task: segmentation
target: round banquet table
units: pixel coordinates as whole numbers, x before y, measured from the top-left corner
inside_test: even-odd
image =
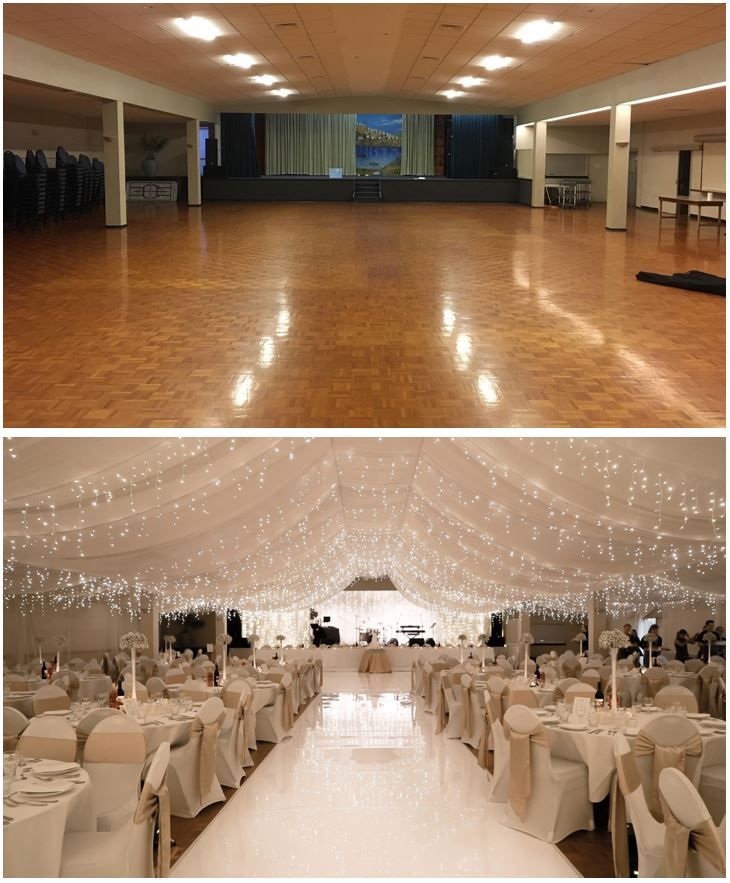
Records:
[[[361,673],[391,673],[392,669],[386,652],[383,647],[378,649],[368,649],[363,652],[358,671]]]
[[[598,733],[591,732],[598,726],[582,731],[574,731],[563,729],[556,725],[549,725],[545,727],[549,735],[551,754],[556,757],[584,763],[588,769],[589,795],[590,802],[598,802],[608,797],[615,766],[613,736],[608,725],[603,725]],[[724,753],[725,734],[703,727],[699,727],[704,749],[716,751],[718,742],[722,744]],[[641,729],[651,720],[656,718],[658,714],[641,712],[635,716],[634,729]],[[628,730],[625,735],[632,748],[636,733]]]
[[[65,832],[92,832],[96,830],[96,817],[92,790],[87,772],[80,769],[75,777],[83,779],[83,784],[74,784],[67,793],[53,797],[54,802],[43,806],[28,804],[14,806],[4,803],[4,816],[13,819],[3,828],[4,877],[59,877],[63,840]],[[22,783],[17,776],[11,787],[11,796],[16,793]],[[21,767],[21,773],[32,773],[35,764],[30,762]],[[59,777],[58,781],[69,781],[64,777]]]

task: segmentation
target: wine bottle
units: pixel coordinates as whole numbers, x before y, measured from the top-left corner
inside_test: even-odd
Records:
[[[220,674],[217,662],[215,666],[214,677],[214,686],[220,686]]]
[[[44,659],[42,666],[41,675],[41,679],[43,680],[47,680],[48,676],[48,672],[47,667],[45,660]]]
[[[117,698],[124,698],[123,676],[120,676],[117,685]]]

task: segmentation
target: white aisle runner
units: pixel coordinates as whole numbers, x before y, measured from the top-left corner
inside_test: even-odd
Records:
[[[409,692],[410,673],[379,675],[334,672],[325,674],[324,693],[314,700],[295,725],[292,738],[277,746],[254,774],[173,868],[173,877],[244,876],[306,877],[315,876],[407,877],[450,876],[575,877],[580,875],[555,847],[500,825],[503,807],[485,802],[486,778],[467,748],[457,741],[433,735],[434,719],[417,709]]]

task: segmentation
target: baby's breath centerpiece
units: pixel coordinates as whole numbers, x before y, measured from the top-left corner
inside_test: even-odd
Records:
[[[232,642],[233,639],[231,635],[223,633],[218,635],[215,642],[221,647],[223,664],[222,669],[222,678],[224,682],[226,679],[226,665],[228,653],[228,647]]]
[[[622,630],[616,629],[605,630],[600,634],[598,642],[599,646],[603,649],[609,649],[611,657],[612,672],[611,685],[611,708],[615,711],[618,707],[617,663],[618,650],[629,646],[629,638]]]
[[[120,640],[120,649],[131,651],[132,681],[132,700],[136,700],[136,656],[137,650],[147,649],[149,646],[148,638],[142,633],[133,631],[124,634]]]

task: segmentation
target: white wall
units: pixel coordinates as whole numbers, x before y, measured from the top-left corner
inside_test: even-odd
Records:
[[[637,123],[632,126],[632,147],[635,143],[639,150],[637,194],[637,206],[658,209],[658,195],[676,195],[676,184],[678,160],[678,149],[665,152],[651,151],[654,146],[672,146],[687,149],[693,146],[699,148],[692,153],[691,177],[691,188],[699,188],[701,179],[702,153],[701,146],[694,141],[695,135],[714,133],[725,133],[725,114],[717,113],[694,116],[675,120],[663,120]],[[724,157],[724,145],[716,145],[712,147]],[[666,211],[674,211],[666,206]]]
[[[26,149],[43,149],[50,166],[54,167],[56,148],[60,145],[73,154],[85,153],[92,158],[103,158],[103,141],[100,120],[96,121],[90,118],[56,117],[42,124],[37,122],[19,122],[8,118],[8,111],[6,107],[3,137],[4,141],[3,148],[18,153],[24,160]]]

